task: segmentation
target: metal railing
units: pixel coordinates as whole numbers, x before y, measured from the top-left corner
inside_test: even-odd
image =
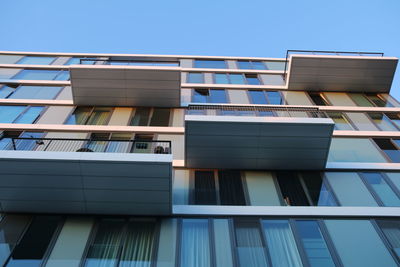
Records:
[[[0,150],[14,150],[37,151],[77,152],[93,152],[116,153],[138,153],[161,154],[171,154],[171,141],[147,140],[117,140],[95,139],[76,139],[54,138],[27,138],[21,137],[15,138],[9,137],[5,137],[0,140]]]
[[[338,56],[342,55],[353,56],[370,56],[372,55],[384,57],[384,53],[380,52],[363,52],[343,51],[333,51],[313,50],[287,50],[285,63],[284,72],[286,74],[287,70],[288,60],[289,55],[293,53],[299,54],[312,55],[334,55]],[[286,75],[285,76],[284,74],[284,76],[286,80]]]
[[[173,61],[141,60],[124,60],[112,59],[90,58],[81,58],[80,60],[80,64],[85,65],[116,65],[137,66],[166,66],[179,67],[181,62],[177,61]]]
[[[186,115],[206,115],[229,116],[243,116],[284,117],[291,117],[314,118],[329,118],[326,112],[321,111],[317,108],[286,107],[260,106],[251,106],[229,105],[189,105],[186,110]]]

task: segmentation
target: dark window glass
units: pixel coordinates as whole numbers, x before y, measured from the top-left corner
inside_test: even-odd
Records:
[[[328,185],[326,180],[321,178],[321,174],[318,172],[305,172],[301,174],[303,181],[312,205],[317,206],[337,206],[337,202],[333,194]]]
[[[370,93],[366,94],[367,98],[378,107],[393,107],[393,105],[386,100],[381,98],[378,94],[375,94]]]
[[[317,221],[311,220],[300,220],[296,222],[297,230],[309,264],[312,267],[322,267],[320,266],[329,267],[334,267],[335,265],[332,257],[325,240],[319,228]]]
[[[152,117],[150,122],[150,126],[169,126],[170,113],[170,109],[166,108],[154,108],[153,111]]]
[[[266,251],[264,245],[262,241],[261,234],[258,221],[235,221],[235,228],[236,246],[238,258],[240,267],[262,267],[269,266]]]
[[[216,193],[214,173],[213,171],[196,171],[195,173],[194,190],[194,204],[203,205],[215,205],[217,204]]]
[[[226,68],[226,64],[224,60],[195,60],[194,67],[197,68],[220,68],[224,69]]]
[[[9,267],[28,267],[41,266],[43,260],[50,243],[57,228],[61,220],[61,216],[39,216],[35,217],[21,240],[15,248],[6,266]]]
[[[278,183],[281,190],[282,196],[284,200],[288,205],[293,206],[309,206],[309,203],[299,180],[296,173],[292,172],[277,172]]]
[[[111,114],[112,108],[102,107],[97,107],[93,108],[89,107],[77,107],[68,119],[65,124],[80,125],[106,125],[108,119]]]
[[[314,103],[315,104],[321,106],[327,106],[328,104],[325,100],[321,95],[320,93],[310,93],[312,92],[308,93],[310,97]]]
[[[395,193],[393,189],[381,173],[373,173],[369,172],[367,173],[362,173],[362,177],[366,182],[368,186],[368,188],[372,191],[373,195],[377,196],[384,206],[400,206],[400,200],[399,196]]]
[[[146,108],[142,107],[144,108],[136,108],[135,110],[135,114],[130,123],[131,126],[147,126],[148,124],[151,109],[150,108]]]
[[[207,89],[195,89],[193,92],[193,97],[192,102],[197,103],[207,103],[207,101],[209,94],[209,90]]]
[[[24,57],[16,63],[19,64],[23,64],[40,65],[50,65],[55,59],[55,57],[36,56],[26,56]]]
[[[388,220],[378,220],[377,222],[379,226],[384,234],[393,251],[400,261],[400,221]]]
[[[261,83],[256,74],[245,74],[246,79],[247,83],[247,84],[254,85],[260,85]]]
[[[384,153],[389,157],[392,162],[396,162],[396,163],[400,162],[400,152],[391,141],[390,139],[381,139],[375,138],[373,139],[375,142]]]
[[[210,92],[209,103],[227,103],[226,92],[225,90],[211,89]]]
[[[385,113],[386,116],[390,119],[393,124],[395,124],[399,129],[400,127],[400,118],[399,114],[395,113]]]
[[[218,171],[219,184],[219,188],[220,198],[221,205],[246,205],[243,188],[240,171]]]
[[[204,83],[204,77],[203,73],[188,73],[188,83]]]
[[[353,128],[344,115],[340,112],[326,112],[326,113],[335,123],[335,129],[338,130],[353,130]]]
[[[249,94],[251,99],[251,102],[254,104],[268,104],[268,102],[265,95],[264,91],[261,91],[249,90]]]

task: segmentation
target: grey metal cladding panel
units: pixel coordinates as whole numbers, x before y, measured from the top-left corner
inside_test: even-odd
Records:
[[[202,121],[201,122],[195,121],[186,121],[185,124],[186,124],[185,131],[187,135],[202,135],[206,134],[212,136],[221,135],[225,135],[227,134],[231,136],[255,136],[259,135],[260,125],[257,123],[252,123],[230,122],[224,122]]]
[[[38,213],[48,213],[77,214],[81,214],[85,213],[85,207],[84,202],[71,202],[65,201],[67,202],[47,201],[10,201],[6,200],[0,202],[4,212],[15,212]]]
[[[125,78],[129,80],[138,80],[149,79],[154,80],[173,81],[180,81],[180,71],[166,70],[131,70],[127,69],[125,74]]]
[[[125,177],[136,177],[141,178],[150,177],[161,178],[163,177],[168,178],[170,174],[169,172],[171,165],[171,163],[134,162],[123,163],[113,162],[109,162],[106,164],[103,162],[93,162],[85,161],[81,163],[81,171],[82,175],[87,176],[106,176],[110,177],[114,176]]]
[[[105,88],[103,89],[116,88],[125,89],[126,87],[126,82],[124,79],[120,80],[116,79],[100,79],[102,78],[96,79],[73,79],[73,81],[71,77],[72,86],[74,91],[78,89],[78,91],[83,89],[87,90],[89,88],[93,88],[94,90],[98,88]]]
[[[115,69],[111,69],[89,68],[75,68],[71,67],[70,72],[71,80],[74,79],[100,79],[98,78],[105,79],[114,79],[116,80],[120,79],[125,79],[125,71],[123,68]]]
[[[79,161],[68,160],[67,162],[62,160],[48,160],[14,159],[0,159],[0,174],[22,174],[41,175],[39,174],[48,175],[58,175],[60,172],[64,175],[80,175]]]
[[[259,159],[258,162],[258,169],[265,169],[286,170],[321,170],[325,169],[326,161],[322,159],[318,160],[306,160],[298,159],[287,161],[278,160],[274,160],[268,159],[269,160]]]
[[[79,97],[106,97],[110,97],[110,93],[114,93],[112,97],[126,97],[126,89],[124,88],[110,87],[103,88],[99,87],[77,87],[79,88],[75,88],[75,91],[74,96]]]
[[[179,81],[174,81],[154,80],[125,80],[126,87],[128,90],[137,89],[177,89],[181,86]]]
[[[154,190],[156,191],[160,190],[164,190],[168,191],[170,186],[170,178],[152,178],[148,177],[144,178],[138,178],[122,177],[114,176],[110,177],[90,176],[83,176],[83,184],[84,188],[89,189],[107,189],[112,190],[112,189],[135,190]]]
[[[180,98],[166,98],[168,97],[162,98],[153,98],[155,97],[147,98],[131,98],[127,97],[126,100],[127,106],[140,106],[161,107],[179,107],[180,105]]]
[[[260,126],[260,136],[286,136],[291,137],[289,136],[300,137],[326,137],[331,136],[334,124],[324,124],[302,123],[293,124],[291,123],[265,123]]]
[[[149,191],[117,190],[111,190],[89,189],[85,189],[85,197],[86,201],[91,202],[96,201],[119,202],[125,202],[140,203],[144,204],[147,203],[151,204],[160,203],[168,203],[170,198],[170,191],[157,191],[153,190]]]
[[[45,175],[39,174],[41,175],[23,174],[8,174],[6,175],[0,175],[0,187],[30,187],[35,188],[35,187],[39,188],[48,187],[71,189],[72,188],[80,189],[82,186],[82,182],[80,177],[75,175]]]
[[[258,147],[237,147],[233,146],[217,147],[210,146],[206,143],[201,147],[195,147],[187,146],[186,153],[187,157],[206,157],[212,155],[215,157],[227,158],[225,157],[234,158],[234,157],[241,158],[257,158],[258,154]]]
[[[86,206],[87,208],[87,213],[92,214],[110,214],[119,215],[171,215],[171,203],[159,204],[143,204],[120,202],[87,202]]]
[[[28,201],[32,200],[37,201],[84,201],[83,191],[80,189],[69,189],[47,188],[38,188],[16,187],[2,187],[0,190],[0,200],[23,200]]]
[[[87,105],[92,106],[90,105],[105,106],[127,106],[129,105],[126,98],[124,96],[123,98],[119,97],[89,97],[74,97],[74,104],[78,106],[81,105]]]
[[[234,159],[230,158],[223,158],[210,156],[205,158],[187,158],[186,163],[188,167],[198,168],[202,168],[211,169],[216,168],[237,169],[258,169],[257,159],[241,158]]]

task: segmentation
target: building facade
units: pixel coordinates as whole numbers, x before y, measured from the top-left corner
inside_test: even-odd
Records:
[[[400,266],[400,103],[389,94],[398,59],[378,53],[359,53],[312,51],[288,51],[286,58],[256,58],[156,55],[44,53],[2,51],[0,55],[0,198],[0,264],[4,266],[89,267],[128,266],[170,267],[359,266]]]

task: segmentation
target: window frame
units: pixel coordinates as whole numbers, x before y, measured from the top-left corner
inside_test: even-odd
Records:
[[[172,108],[163,108],[145,107],[134,107],[131,112],[128,121],[127,126],[138,127],[171,127],[173,122],[174,109]],[[157,109],[168,109],[170,114],[169,113],[168,124],[167,126],[152,126],[150,125],[154,114],[154,110]],[[149,110],[149,116],[146,125],[142,126],[138,125],[139,126],[131,125],[131,123],[135,116],[138,108],[148,108]]]
[[[378,194],[367,180],[364,174],[365,173],[375,173],[379,174],[388,186],[399,199],[400,199],[400,192],[390,179],[387,176],[385,172],[368,170],[370,171],[367,171],[357,172],[358,175],[368,190],[369,192],[381,208],[382,207],[394,207],[392,206],[386,206]]]
[[[82,125],[97,126],[95,125],[87,124],[87,123],[90,119],[93,113],[95,108],[110,108],[111,110],[109,115],[105,122],[106,123],[101,126],[105,126],[108,125],[113,114],[115,110],[115,107],[111,107],[93,106],[75,106],[66,118],[64,122],[63,121],[63,125]],[[85,119],[85,123],[81,124],[67,124],[70,118],[78,108],[82,108],[80,107],[87,107],[91,108],[91,109],[87,118]]]

